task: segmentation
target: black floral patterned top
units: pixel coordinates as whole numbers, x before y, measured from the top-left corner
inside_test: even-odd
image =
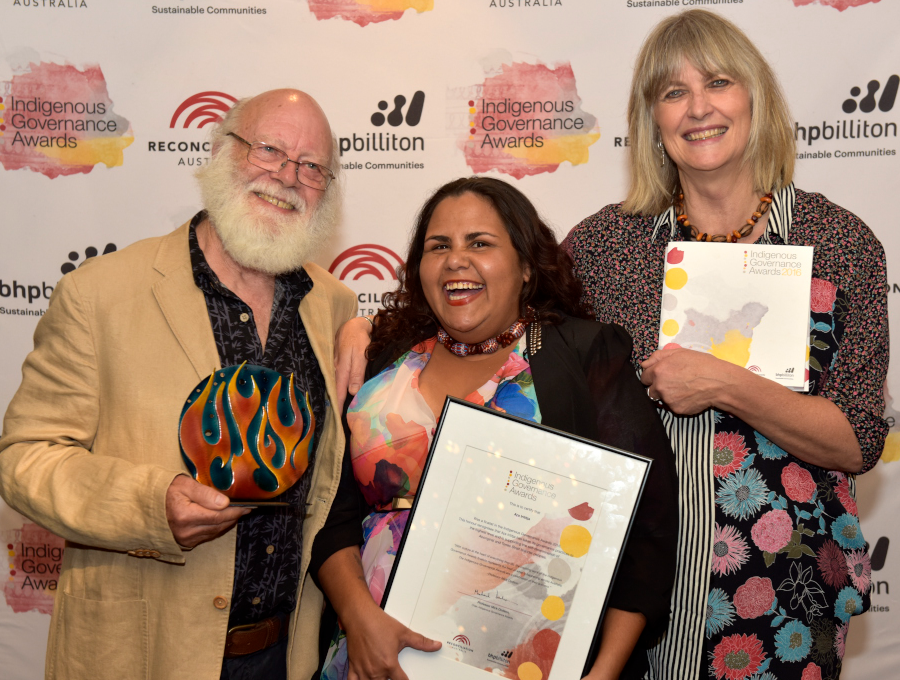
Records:
[[[871,572],[867,545],[860,530],[853,477],[800,461],[732,414],[711,410],[694,416],[678,416],[660,409],[676,458],[680,496],[679,575],[668,634],[650,653],[651,677],[675,679],[705,677],[764,680],[838,678],[849,618],[867,609]],[[868,227],[852,214],[822,197],[788,187],[775,194],[767,229],[759,243],[814,246],[814,259],[810,322],[810,393],[828,398],[840,408],[853,427],[862,450],[865,472],[877,464],[888,429],[884,413],[883,387],[888,361],[887,284],[883,249]],[[634,338],[634,369],[657,348],[666,243],[684,240],[670,210],[656,218],[624,214],[620,205],[608,206],[575,227],[564,242],[586,289],[586,298],[599,320],[623,325]]]

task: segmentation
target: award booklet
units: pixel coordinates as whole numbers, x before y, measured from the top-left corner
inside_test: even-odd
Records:
[[[489,675],[521,680],[578,680],[586,673],[596,653],[598,627],[650,465],[649,459],[448,397],[384,596],[384,611],[412,629],[442,643],[442,649],[430,654],[407,648],[400,653],[400,664],[411,680],[483,680]]]
[[[797,391],[807,391],[810,303],[813,248],[808,246],[713,244],[697,242],[671,242],[667,245],[659,338],[659,349],[681,347],[706,352]]]

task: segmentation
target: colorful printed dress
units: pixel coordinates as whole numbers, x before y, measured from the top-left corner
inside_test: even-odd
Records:
[[[408,516],[408,510],[392,510],[393,498],[412,498],[416,493],[436,425],[435,417],[418,388],[419,375],[429,360],[437,340],[431,338],[400,357],[396,362],[365,383],[349,406],[347,417],[350,433],[349,443],[354,475],[368,505],[375,509],[363,520],[363,541],[361,556],[366,580],[374,600],[380,604]],[[496,374],[484,385],[467,397],[467,401],[540,423],[541,418],[529,365],[523,357],[525,342],[524,337]],[[345,680],[348,670],[346,639],[343,631],[337,631],[328,651],[321,676],[322,680]]]
[[[690,418],[659,409],[676,457],[679,480],[679,531],[678,570],[669,629],[662,642],[650,651],[650,677],[677,680],[709,677],[732,680],[832,680],[839,676],[850,617],[868,609],[871,571],[867,546],[860,529],[852,475],[826,470],[793,457],[737,417],[711,409]],[[828,398],[840,408],[852,426],[862,449],[865,472],[877,463],[887,433],[882,390],[888,358],[885,260],[881,244],[858,218],[820,196],[787,187],[775,195],[766,231],[759,243],[815,246],[810,321],[810,393]],[[565,242],[598,320],[622,324],[633,337],[635,368],[657,348],[664,255],[667,242],[684,240],[670,210],[655,218],[629,215],[613,204],[574,227]]]

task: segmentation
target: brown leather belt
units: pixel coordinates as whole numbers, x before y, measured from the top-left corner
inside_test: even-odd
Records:
[[[288,624],[287,617],[275,616],[256,623],[236,626],[228,630],[225,643],[224,658],[234,658],[249,655],[267,648],[286,638],[288,633]]]

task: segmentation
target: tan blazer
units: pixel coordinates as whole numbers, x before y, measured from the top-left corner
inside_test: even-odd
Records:
[[[45,678],[91,680],[170,679],[215,680],[219,677],[232,592],[235,531],[185,552],[174,541],[165,517],[165,495],[172,478],[184,471],[178,446],[178,419],[186,396],[201,379],[220,366],[203,293],[193,283],[186,224],[167,236],[141,241],[121,251],[100,257],[62,278],[35,333],[35,347],[23,366],[23,381],[6,414],[0,446],[0,494],[12,508],[67,540],[48,644]],[[313,539],[323,525],[338,485],[344,441],[338,413],[330,408],[322,431],[303,531],[301,576],[288,656],[289,679],[307,680],[315,669],[322,596],[307,574]],[[335,403],[333,340],[335,328],[357,312],[354,294],[317,265],[305,267],[315,285],[298,308],[325,378],[329,403]]]

